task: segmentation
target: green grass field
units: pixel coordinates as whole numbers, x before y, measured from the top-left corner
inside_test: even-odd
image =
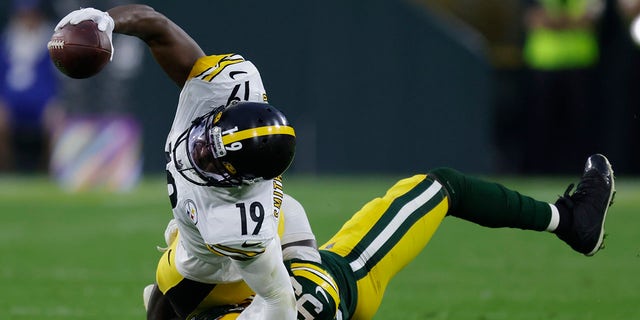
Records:
[[[640,183],[633,178],[618,178],[616,202],[609,215],[605,250],[590,259],[574,252],[551,234],[507,229],[487,229],[453,218],[447,218],[423,253],[392,281],[376,319],[470,319],[487,320],[582,319],[640,319],[640,214]],[[98,192],[67,194],[43,178],[26,178],[0,177],[0,319],[144,319],[141,293],[144,286],[153,281],[158,253],[154,246],[163,244],[163,232],[170,215],[165,183],[161,177],[145,179],[133,192],[125,194]],[[381,194],[396,181],[394,177],[292,177],[285,181],[285,190],[300,200],[306,207],[319,242],[325,241],[366,201]],[[571,180],[567,179],[496,178],[502,184],[543,200],[554,201]]]

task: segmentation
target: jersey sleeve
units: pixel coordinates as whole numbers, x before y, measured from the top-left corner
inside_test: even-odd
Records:
[[[277,319],[290,320],[296,319],[296,302],[288,273],[283,263],[278,238],[276,238],[267,244],[264,253],[254,259],[243,261],[234,260],[234,264],[238,269],[247,285],[257,294],[252,302],[241,314],[237,319],[249,319],[253,320],[272,319]]]
[[[300,318],[305,319],[336,319],[338,313],[340,302],[340,293],[339,288],[335,280],[322,264],[311,261],[295,260],[286,263],[290,276],[296,299],[297,308]]]
[[[321,261],[320,255],[317,249],[316,239],[307,217],[306,212],[301,204],[295,199],[285,193],[283,200],[282,209],[284,225],[283,232],[281,236],[283,256],[284,260],[300,259],[313,261],[317,262]]]
[[[234,101],[267,102],[267,95],[259,72],[253,63],[236,54],[225,54],[200,57],[193,66],[181,92],[176,112],[167,143],[168,150],[169,145],[175,142],[181,133],[188,129],[194,119],[205,114],[214,108],[228,105]]]

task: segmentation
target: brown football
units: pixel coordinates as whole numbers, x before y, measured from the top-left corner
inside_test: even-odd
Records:
[[[63,27],[54,33],[47,45],[48,50],[52,61],[57,68],[63,73],[72,78],[78,79],[91,77],[101,71],[110,60],[111,54],[111,45],[107,34],[99,30],[95,22],[89,20],[83,21],[76,25],[68,24]]]

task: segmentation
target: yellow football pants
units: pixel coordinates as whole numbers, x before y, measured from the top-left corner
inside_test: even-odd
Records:
[[[395,275],[418,255],[427,244],[445,216],[449,207],[446,191],[437,181],[425,175],[418,175],[398,181],[382,198],[377,198],[369,202],[348,221],[335,236],[320,248],[333,252],[347,259],[357,279],[358,298],[355,312],[351,319],[356,320],[372,319],[380,305],[386,288],[389,282]]]

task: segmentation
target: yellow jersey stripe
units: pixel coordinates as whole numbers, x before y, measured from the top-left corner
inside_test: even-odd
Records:
[[[316,273],[318,272],[307,267],[311,265],[308,265],[303,268],[294,268],[292,264],[292,268],[291,270],[294,276],[298,276],[310,280],[317,285],[321,287],[331,296],[337,305],[340,301],[339,295],[333,283],[330,282]],[[325,273],[323,276],[327,276]]]
[[[242,59],[234,59],[232,60],[224,60],[219,63],[211,72],[202,78],[205,81],[210,81],[222,71],[226,67],[233,64],[234,64],[245,61]]]
[[[222,138],[223,144],[226,145],[242,140],[254,137],[269,135],[275,135],[279,134],[290,135],[295,137],[295,132],[293,128],[289,126],[264,126],[240,131],[225,135]]]
[[[236,54],[232,54],[215,55],[207,56],[199,58],[195,63],[190,72],[189,78],[201,78],[204,80],[209,81],[223,70],[226,66],[237,63],[245,61],[244,59],[240,58],[232,59],[228,59]]]
[[[295,262],[291,264],[292,271],[294,269],[306,268],[310,269],[319,274],[324,278],[326,278],[325,281],[326,281],[332,286],[333,286],[335,291],[338,291],[337,285],[335,285],[335,282],[331,275],[330,275],[323,269],[314,264],[309,263],[305,263]]]
[[[252,258],[264,252],[266,250],[263,248],[258,249],[260,250],[254,251],[247,251],[220,245],[207,245],[207,248],[212,252],[218,255],[225,256],[243,258]]]
[[[225,54],[221,55],[215,55],[205,56],[198,59],[194,64],[189,74],[189,78],[193,78],[202,76],[207,71],[218,64],[222,60],[232,55],[233,54]]]

